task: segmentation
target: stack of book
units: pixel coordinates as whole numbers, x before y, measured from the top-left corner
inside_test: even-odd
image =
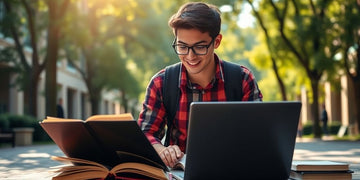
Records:
[[[290,179],[300,180],[313,179],[311,180],[321,179],[325,179],[330,180],[334,179],[339,180],[337,179],[347,180],[347,179],[351,180],[353,171],[352,172],[349,168],[349,164],[348,163],[329,161],[293,161],[292,164],[290,175]]]

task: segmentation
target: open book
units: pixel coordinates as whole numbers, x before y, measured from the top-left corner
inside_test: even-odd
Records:
[[[155,179],[167,179],[166,174],[168,169],[139,127],[131,114],[121,114],[119,115],[97,115],[89,117],[87,120],[73,119],[67,119],[48,117],[39,123],[41,126],[64,153],[68,157],[58,157],[52,159],[64,162],[71,162],[76,166],[69,166],[66,168],[61,168],[60,171],[64,172],[59,174],[59,177],[67,174],[65,172],[73,172],[68,175],[78,174],[80,177],[81,172],[86,170],[87,174],[102,174],[98,170],[105,167],[109,171],[107,175],[110,175],[121,170],[122,176],[135,177],[143,176],[151,178],[150,174],[154,175]],[[137,169],[144,167],[148,167],[148,173],[140,173]],[[99,179],[104,179],[108,176],[101,170],[103,177]],[[126,165],[131,165],[131,168],[121,169]],[[92,173],[88,173],[90,164],[93,171]],[[69,176],[64,177],[69,179]],[[77,168],[82,170],[75,170]],[[97,176],[93,178],[99,178]],[[160,171],[163,173],[158,173]]]
[[[136,177],[136,179],[167,179],[166,175],[163,170],[146,164],[129,162],[122,163],[115,166],[110,169],[103,165],[95,162],[82,159],[63,157],[53,156],[52,159],[58,161],[65,163],[72,163],[78,165],[74,165],[60,166],[59,170],[54,171],[60,173],[52,179],[56,180],[79,179],[106,179],[106,177],[117,177],[125,179],[129,177],[129,176],[133,178]]]

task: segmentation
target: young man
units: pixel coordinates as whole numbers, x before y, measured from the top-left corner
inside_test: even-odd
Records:
[[[165,73],[164,69],[157,73],[151,80],[148,86],[144,103],[138,121],[139,125],[162,159],[167,166],[172,167],[184,154],[186,147],[188,120],[188,112],[190,103],[194,101],[229,101],[225,92],[224,61],[220,60],[214,52],[215,49],[219,47],[222,39],[220,32],[221,21],[220,12],[217,7],[209,4],[198,2],[193,3],[188,3],[182,6],[177,13],[172,16],[169,21],[169,25],[173,30],[175,37],[173,47],[181,62],[181,69],[178,77],[170,80],[178,82],[180,91],[176,114],[172,120],[167,113],[164,103],[163,89]],[[242,96],[241,101],[262,101],[262,95],[259,89],[252,73],[246,68],[239,65],[234,65],[241,73],[241,79],[238,83],[242,85]],[[165,126],[169,120],[172,124],[169,135],[170,135],[169,147],[162,145],[161,140],[164,136],[165,132]]]

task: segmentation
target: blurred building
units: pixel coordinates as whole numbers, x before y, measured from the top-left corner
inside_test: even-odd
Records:
[[[64,110],[65,118],[69,118],[86,119],[91,113],[91,107],[88,94],[88,91],[84,82],[77,70],[69,64],[68,64],[66,60],[60,60],[57,64],[57,80],[58,90],[57,99],[62,98],[63,102],[62,106]],[[23,93],[15,81],[18,74],[7,70],[13,65],[10,63],[0,63],[0,80],[1,84],[0,89],[0,113],[24,114],[24,98]],[[121,111],[119,100],[120,91],[115,90],[102,93],[102,99],[100,103],[100,107],[99,114],[109,114],[120,113]],[[40,77],[39,83],[37,103],[38,105],[37,112],[39,120],[45,118],[45,71],[43,71]],[[0,49],[14,44],[13,40],[9,38],[4,38],[0,32]],[[32,51],[28,47],[25,51],[27,60],[31,59]],[[83,63],[80,59],[79,63]]]
[[[339,78],[338,83],[334,83],[326,82],[321,83],[324,93],[324,98],[323,102],[319,102],[319,113],[321,113],[322,108],[321,106],[324,102],[325,108],[328,114],[328,124],[335,123],[340,123],[343,129],[337,134],[341,137],[346,130],[349,134],[354,135],[359,134],[357,129],[356,114],[355,104],[356,100],[354,96],[354,86],[352,82],[346,75],[339,71]],[[309,90],[304,88],[301,91],[301,95],[302,109],[300,123],[305,124],[310,122],[313,120],[311,110],[308,94]],[[322,90],[321,86],[318,90]]]

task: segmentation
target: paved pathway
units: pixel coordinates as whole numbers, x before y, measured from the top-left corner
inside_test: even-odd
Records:
[[[350,169],[355,172],[352,175],[353,179],[360,180],[360,141],[323,141],[319,140],[317,141],[303,142],[299,141],[296,143],[295,148],[293,159],[296,160],[326,160],[344,162],[350,163]]]
[[[55,145],[36,145],[32,146],[28,146],[11,148],[0,148],[0,179],[9,179],[13,180],[17,179],[28,180],[36,179],[40,180],[45,179],[51,179],[53,173],[51,173],[49,167],[57,166],[62,164],[58,163],[58,162],[50,160],[50,156],[54,155],[57,156],[62,156],[64,155],[60,149]]]
[[[19,179],[30,180],[35,179],[39,180],[43,179],[50,180],[53,174],[49,168],[53,166],[62,165],[57,162],[50,160],[50,156],[54,155],[59,156],[63,156],[63,154],[56,145],[36,145],[32,146],[10,148],[0,148],[0,179],[4,179],[8,180],[13,179]],[[294,160],[330,160],[346,162],[350,162],[350,169],[354,171],[353,175],[353,179],[357,179],[360,180],[360,142],[338,141],[320,141],[308,141],[304,142],[298,141],[296,144],[294,154]]]

